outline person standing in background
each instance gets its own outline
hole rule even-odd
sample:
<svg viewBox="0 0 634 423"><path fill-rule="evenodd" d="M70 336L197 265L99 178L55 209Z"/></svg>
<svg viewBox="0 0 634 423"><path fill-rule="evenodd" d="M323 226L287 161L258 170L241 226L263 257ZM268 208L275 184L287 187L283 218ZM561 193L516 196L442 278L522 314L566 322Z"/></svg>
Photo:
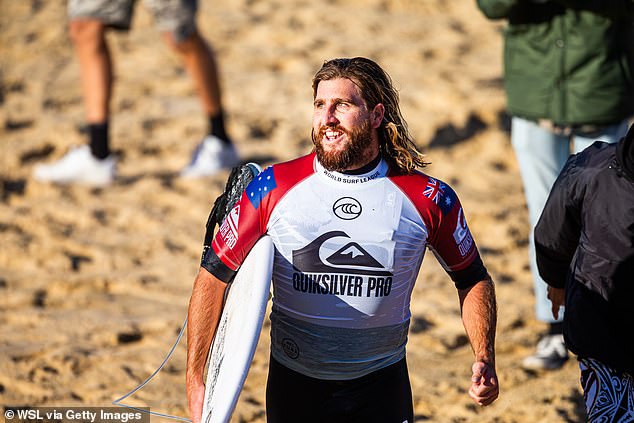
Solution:
<svg viewBox="0 0 634 423"><path fill-rule="evenodd" d="M610 2L562 0L477 0L478 6L489 19L505 19L509 22L504 31L504 77L508 111L512 115L511 140L519 165L528 207L531 230L529 238L530 264L534 282L537 319L550 325L548 331L538 342L536 352L525 358L522 364L526 369L559 369L569 357L562 335L562 313L555 319L551 314L545 285L537 271L532 233L554 182L570 154L582 151L596 140L613 143L626 134L629 119L634 113L633 43L634 1Z"/></svg>
<svg viewBox="0 0 634 423"><path fill-rule="evenodd" d="M567 308L564 320L564 333L566 345L576 355L579 362L588 422L634 422L634 308L631 304L634 300L634 127L616 144L597 142L580 153L571 157L554 185L537 225L534 234L537 263L541 275L548 285L548 298L552 301L552 314L557 315L560 307L565 303Z"/></svg>
<svg viewBox="0 0 634 423"><path fill-rule="evenodd" d="M98 186L108 185L114 180L116 169L116 160L111 153L109 136L110 106L113 84L113 62L105 36L107 29L128 30L131 24L135 0L68 0L68 11L70 21L69 32L79 60L81 76L81 88L84 100L89 136L89 144L72 149L55 163L38 165L34 170L35 179L43 182L64 183L75 183ZM196 148L190 163L181 172L182 177L196 177L210 175L222 169L234 167L239 161L237 152L225 130L217 68L212 51L197 29L196 22L197 0L144 0L153 15L156 25L168 46L180 56L194 83L209 123L208 134Z"/></svg>

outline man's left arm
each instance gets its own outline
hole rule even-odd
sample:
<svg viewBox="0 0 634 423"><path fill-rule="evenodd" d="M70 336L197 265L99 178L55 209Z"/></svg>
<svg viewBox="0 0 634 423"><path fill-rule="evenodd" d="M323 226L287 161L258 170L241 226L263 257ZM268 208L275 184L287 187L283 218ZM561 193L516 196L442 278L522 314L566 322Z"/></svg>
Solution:
<svg viewBox="0 0 634 423"><path fill-rule="evenodd" d="M499 385L495 367L495 339L497 315L497 308L494 285L490 277L488 277L467 288L458 290L461 308L461 313L464 327L473 349L475 358L472 370L471 386L469 390L470 397L479 405L486 406L496 400L499 394Z"/></svg>
<svg viewBox="0 0 634 423"><path fill-rule="evenodd" d="M456 194L450 186L441 182L442 194L435 214L430 215L429 227L433 229L428 247L434 252L439 261L454 283L459 295L463 324L475 355L475 361L472 367L472 384L468 393L478 405L489 405L498 397L499 389L495 366L495 338L497 310L494 285L481 259L474 239L468 227L466 215ZM431 210L435 211L432 205Z"/></svg>

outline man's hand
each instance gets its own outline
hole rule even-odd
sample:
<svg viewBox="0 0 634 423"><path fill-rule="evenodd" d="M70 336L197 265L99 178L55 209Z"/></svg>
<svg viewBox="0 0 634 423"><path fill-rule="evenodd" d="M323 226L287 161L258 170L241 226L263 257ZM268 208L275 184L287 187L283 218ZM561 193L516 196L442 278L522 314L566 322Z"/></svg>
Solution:
<svg viewBox="0 0 634 423"><path fill-rule="evenodd" d="M499 392L498 380L494 366L483 362L475 362L472 367L472 383L469 391L469 395L478 405L487 406L497 399Z"/></svg>
<svg viewBox="0 0 634 423"><path fill-rule="evenodd" d="M195 386L188 386L187 389L188 406L192 423L200 423L202 418L203 406L204 402L205 384L199 384Z"/></svg>
<svg viewBox="0 0 634 423"><path fill-rule="evenodd" d="M565 289L555 288L551 286L548 286L548 293L547 297L551 302L552 306L551 310L554 318L558 319L560 307L565 305Z"/></svg>

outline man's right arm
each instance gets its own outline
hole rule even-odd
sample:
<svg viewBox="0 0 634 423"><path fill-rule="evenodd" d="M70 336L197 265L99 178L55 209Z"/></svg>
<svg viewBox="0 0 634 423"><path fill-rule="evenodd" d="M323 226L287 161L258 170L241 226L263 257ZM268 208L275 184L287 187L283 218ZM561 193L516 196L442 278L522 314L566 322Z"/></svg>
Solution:
<svg viewBox="0 0 634 423"><path fill-rule="evenodd" d="M222 281L201 267L195 280L188 310L186 387L189 411L193 423L201 422L205 387L203 379L204 370L209 350L221 316L225 294L228 284Z"/></svg>

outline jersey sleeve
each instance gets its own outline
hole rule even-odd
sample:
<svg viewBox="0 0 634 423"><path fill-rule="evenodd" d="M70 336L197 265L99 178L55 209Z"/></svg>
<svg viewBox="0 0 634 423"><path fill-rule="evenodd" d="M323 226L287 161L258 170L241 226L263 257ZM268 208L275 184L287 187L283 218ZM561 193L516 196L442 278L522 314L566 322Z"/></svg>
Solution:
<svg viewBox="0 0 634 423"><path fill-rule="evenodd" d="M200 265L224 282L230 282L252 248L259 239L266 234L271 213L284 195L302 180L314 172L313 163L314 153L294 160L268 167L252 180L246 188L239 200L220 226L211 243L211 248L206 249Z"/></svg>
<svg viewBox="0 0 634 423"><path fill-rule="evenodd" d="M397 184L415 206L428 232L427 245L433 252L440 263L459 289L465 289L486 278L488 274L483 264L472 235L468 227L465 215L457 195L449 185L440 180L420 172L416 172L412 174L391 176L393 182Z"/></svg>
<svg viewBox="0 0 634 423"><path fill-rule="evenodd" d="M261 236L265 235L269 213L268 200L272 191L277 187L274 175L273 167L268 167L256 177L246 188L241 197L222 223L214 237L210 248L205 251L200 265L223 282L230 282L253 246Z"/></svg>
<svg viewBox="0 0 634 423"><path fill-rule="evenodd" d="M437 205L436 213L430 214L437 220L431 226L433 232L430 237L430 247L445 270L454 282L458 289L467 288L486 278L488 273L481 259L474 239L468 227L466 217L461 204L455 192L449 185L436 181L443 186Z"/></svg>

